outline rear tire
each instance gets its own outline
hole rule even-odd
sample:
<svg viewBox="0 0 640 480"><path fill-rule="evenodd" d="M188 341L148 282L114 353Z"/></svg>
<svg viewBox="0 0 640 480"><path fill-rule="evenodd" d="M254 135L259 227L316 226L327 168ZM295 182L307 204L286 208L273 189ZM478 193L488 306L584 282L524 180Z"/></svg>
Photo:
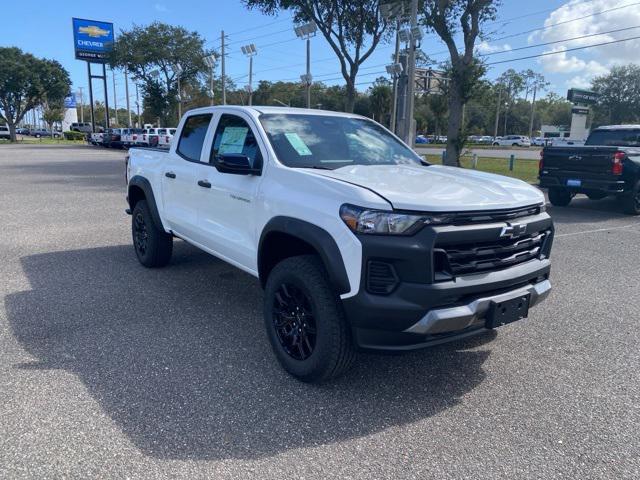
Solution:
<svg viewBox="0 0 640 480"><path fill-rule="evenodd" d="M172 256L173 237L164 231L161 226L156 225L151 214L146 200L141 200L136 203L132 213L132 238L135 251L139 262L146 267L153 268L162 267L168 264Z"/></svg>
<svg viewBox="0 0 640 480"><path fill-rule="evenodd" d="M626 194L621 197L624 212L630 215L640 215L640 181L637 181L630 193Z"/></svg>
<svg viewBox="0 0 640 480"><path fill-rule="evenodd" d="M548 193L550 202L555 206L562 206L560 207L568 206L572 199L572 195L570 191L565 188L558 187L550 188Z"/></svg>
<svg viewBox="0 0 640 480"><path fill-rule="evenodd" d="M264 305L264 319L268 337L278 361L287 372L303 382L318 383L337 377L347 371L352 365L355 359L355 351L349 327L347 323L338 297L331 287L326 271L319 258L313 255L305 255L287 258L275 266L268 277L265 288Z"/></svg>

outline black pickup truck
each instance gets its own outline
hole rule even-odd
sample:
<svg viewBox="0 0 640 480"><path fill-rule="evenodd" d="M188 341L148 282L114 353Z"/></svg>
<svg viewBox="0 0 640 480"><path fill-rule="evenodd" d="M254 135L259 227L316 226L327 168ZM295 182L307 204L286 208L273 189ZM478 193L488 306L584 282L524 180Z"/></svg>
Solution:
<svg viewBox="0 0 640 480"><path fill-rule="evenodd" d="M575 194L580 193L586 194L590 199L597 200L612 195L618 196L626 213L636 215L640 214L640 125L616 125L600 127L593 130L587 139L584 146L547 147L542 150L539 171L540 186L548 188L550 202L557 206L567 206Z"/></svg>

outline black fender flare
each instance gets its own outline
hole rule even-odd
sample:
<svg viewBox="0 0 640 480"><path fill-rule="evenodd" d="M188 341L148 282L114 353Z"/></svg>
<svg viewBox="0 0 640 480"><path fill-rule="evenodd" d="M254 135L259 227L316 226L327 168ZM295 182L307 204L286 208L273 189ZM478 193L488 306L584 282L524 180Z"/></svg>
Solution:
<svg viewBox="0 0 640 480"><path fill-rule="evenodd" d="M312 246L319 254L335 290L339 294L348 293L351 289L349 280L341 253L333 237L324 229L306 221L290 217L278 216L271 219L264 227L260 237L258 253L258 265L261 282L265 282L261 270L264 242L271 233L283 233L297 238Z"/></svg>
<svg viewBox="0 0 640 480"><path fill-rule="evenodd" d="M132 201L131 191L132 187L138 187L143 191L154 222L161 229L163 225L157 207L153 190L149 181L145 178L136 174L129 180L127 201L132 211L135 205Z"/></svg>

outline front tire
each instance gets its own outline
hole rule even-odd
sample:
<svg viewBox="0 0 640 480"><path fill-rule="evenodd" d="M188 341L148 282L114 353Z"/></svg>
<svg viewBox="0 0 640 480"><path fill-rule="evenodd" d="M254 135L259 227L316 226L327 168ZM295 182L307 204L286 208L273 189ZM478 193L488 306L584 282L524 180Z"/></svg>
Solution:
<svg viewBox="0 0 640 480"><path fill-rule="evenodd" d="M132 213L132 236L135 252L140 263L146 267L152 268L163 267L169 263L172 253L173 240L172 235L165 232L162 227L155 224L146 200L141 200L136 203Z"/></svg>
<svg viewBox="0 0 640 480"><path fill-rule="evenodd" d="M622 203L624 212L630 215L640 215L640 181L638 181L633 188L629 193L622 196Z"/></svg>
<svg viewBox="0 0 640 480"><path fill-rule="evenodd" d="M548 193L550 202L555 206L559 206L563 207L568 206L572 199L572 195L570 191L565 188L553 187L555 188L550 188Z"/></svg>
<svg viewBox="0 0 640 480"><path fill-rule="evenodd" d="M332 379L342 374L351 367L355 359L355 351L349 329L338 297L331 287L326 271L319 258L313 254L288 258L276 265L268 277L265 288L264 313L265 327L274 352L279 362L288 373L302 381L312 383L318 383Z"/></svg>

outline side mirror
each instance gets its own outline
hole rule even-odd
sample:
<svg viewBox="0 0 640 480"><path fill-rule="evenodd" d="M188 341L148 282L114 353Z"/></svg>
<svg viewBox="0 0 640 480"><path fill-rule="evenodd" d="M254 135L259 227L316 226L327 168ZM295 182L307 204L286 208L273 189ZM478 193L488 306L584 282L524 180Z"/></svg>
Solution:
<svg viewBox="0 0 640 480"><path fill-rule="evenodd" d="M219 172L240 175L252 175L261 176L261 169L253 167L248 156L241 154L219 154L214 157L214 166Z"/></svg>

